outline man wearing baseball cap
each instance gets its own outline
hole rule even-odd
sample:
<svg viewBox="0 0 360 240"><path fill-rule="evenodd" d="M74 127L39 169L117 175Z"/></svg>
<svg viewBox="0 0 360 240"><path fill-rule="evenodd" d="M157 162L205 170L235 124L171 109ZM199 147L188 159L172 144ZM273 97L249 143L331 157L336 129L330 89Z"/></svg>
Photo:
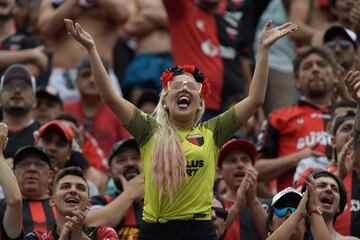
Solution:
<svg viewBox="0 0 360 240"><path fill-rule="evenodd" d="M262 206L256 195L257 187L257 170L253 167L256 153L255 145L247 141L238 139L232 139L223 145L218 155L217 167L218 171L225 183L226 191L222 197L224 198L225 205L229 210L229 215L226 222L227 230L224 236L224 240L237 239L260 239L265 237L265 224L267 215L265 210Z"/></svg>
<svg viewBox="0 0 360 240"><path fill-rule="evenodd" d="M22 208L23 230L25 234L31 231L46 229L50 230L52 225L55 224L55 217L53 210L49 204L49 181L52 177L52 171L50 165L50 160L46 153L41 149L32 145L28 145L19 149L14 156L13 163L13 170L22 195ZM3 212L7 208L0 208L0 216L4 216ZM1 202L0 206L2 206Z"/></svg>
<svg viewBox="0 0 360 240"><path fill-rule="evenodd" d="M143 197L144 187L144 183L143 176L140 172L140 149L135 139L129 138L115 143L111 149L108 159L110 173L115 182L116 190L113 194L102 196L97 196L92 198L92 207L88 213L86 219L86 224L90 226L105 225L109 225L116 230L120 239L137 239L139 230L139 225L141 221L142 211L142 205L139 200Z"/></svg>
<svg viewBox="0 0 360 240"><path fill-rule="evenodd" d="M53 88L49 86L45 87L39 87L36 91L36 96L37 102L36 107L34 110L34 118L36 122L40 125L42 125L48 122L57 118L62 112L62 101L57 91Z"/></svg>
<svg viewBox="0 0 360 240"><path fill-rule="evenodd" d="M4 158L12 158L19 147L33 144L34 140L33 134L38 128L37 124L33 121L32 113L36 103L35 92L35 80L28 69L24 65L18 64L14 64L7 68L0 80L0 103L2 107L3 122L9 126L9 141L7 147L4 152Z"/></svg>
<svg viewBox="0 0 360 240"><path fill-rule="evenodd" d="M349 29L344 28L341 26L333 26L328 28L325 33L323 39L324 46L331 50L335 58L337 63L341 65L346 71L351 70L354 66L356 59L357 40L357 36L354 32Z"/></svg>

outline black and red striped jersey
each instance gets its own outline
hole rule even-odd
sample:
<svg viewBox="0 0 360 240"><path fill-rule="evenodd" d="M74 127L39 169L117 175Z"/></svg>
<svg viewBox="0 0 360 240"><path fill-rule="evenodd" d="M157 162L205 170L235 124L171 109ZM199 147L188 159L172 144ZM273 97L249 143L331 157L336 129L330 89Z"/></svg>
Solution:
<svg viewBox="0 0 360 240"><path fill-rule="evenodd" d="M52 229L56 222L56 213L55 209L51 207L49 203L49 199L39 200L31 200L23 199L23 230L25 234L35 230L39 231L44 232L48 231ZM0 207L0 219L2 223L6 207ZM0 206L6 206L6 200L4 199L0 201Z"/></svg>
<svg viewBox="0 0 360 240"><path fill-rule="evenodd" d="M119 239L115 231L111 227L107 226L102 226L98 227L92 227L88 228L84 226L83 231L91 240L119 240ZM58 240L59 236L56 231L56 226L55 224L51 231L44 232L38 231L33 231L25 235L24 240Z"/></svg>
<svg viewBox="0 0 360 240"><path fill-rule="evenodd" d="M298 104L276 110L269 116L266 128L259 140L260 145L258 150L260 151L259 159L269 159L281 157L296 153L308 147L318 144L314 149L315 150L325 153L327 147L331 145L331 136L326 130L327 124L331 117L330 112L330 107L319 108L301 99ZM290 169L286 174L277 179L277 192L287 187L292 186L295 169Z"/></svg>
<svg viewBox="0 0 360 240"><path fill-rule="evenodd" d="M132 205L128 210L125 216L121 219L119 219L119 222L115 228L114 228L118 235L119 239L124 240L134 240L138 239L139 227L142 220L142 212L143 208L141 202L137 201L132 204ZM102 207L106 205L115 199L120 194L114 193L110 195L100 196L96 196L92 198L92 208L98 208Z"/></svg>
<svg viewBox="0 0 360 240"><path fill-rule="evenodd" d="M354 170L346 176L343 181L345 188L347 192L347 204L344 212L337 217L334 225L337 232L345 236L353 236L360 237L360 178Z"/></svg>

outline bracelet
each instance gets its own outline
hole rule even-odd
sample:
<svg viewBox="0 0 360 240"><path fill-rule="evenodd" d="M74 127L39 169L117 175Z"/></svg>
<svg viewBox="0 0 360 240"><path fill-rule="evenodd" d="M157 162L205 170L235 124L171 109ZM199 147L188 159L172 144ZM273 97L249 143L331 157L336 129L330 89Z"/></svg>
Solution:
<svg viewBox="0 0 360 240"><path fill-rule="evenodd" d="M310 215L315 214L317 214L321 216L322 214L322 212L320 208L321 207L317 207L317 208L310 210L309 213Z"/></svg>

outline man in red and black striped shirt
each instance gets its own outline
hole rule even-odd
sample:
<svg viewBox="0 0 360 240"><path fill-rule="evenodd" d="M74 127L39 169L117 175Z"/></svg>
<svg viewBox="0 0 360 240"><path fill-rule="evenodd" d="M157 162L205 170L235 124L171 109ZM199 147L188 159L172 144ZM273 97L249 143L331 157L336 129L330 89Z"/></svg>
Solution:
<svg viewBox="0 0 360 240"><path fill-rule="evenodd" d="M109 165L113 179L117 188L116 192L110 195L102 196L97 196L92 198L92 208L88 213L86 219L86 224L90 226L109 225L116 230L120 239L137 239L139 230L139 226L142 216L142 204L138 200L142 197L144 189L144 182L143 177L140 173L140 151L137 142L133 139L125 139L114 144L108 157Z"/></svg>
<svg viewBox="0 0 360 240"><path fill-rule="evenodd" d="M14 156L13 163L14 172L22 194L23 199L22 203L23 225L24 232L27 233L33 230L46 231L51 229L55 223L56 215L54 209L49 206L49 196L48 192L49 186L49 181L51 177L50 160L46 154L39 148L32 146L26 146L19 149ZM5 207L0 207L0 216L4 215ZM0 206L6 205L4 201L0 202Z"/></svg>

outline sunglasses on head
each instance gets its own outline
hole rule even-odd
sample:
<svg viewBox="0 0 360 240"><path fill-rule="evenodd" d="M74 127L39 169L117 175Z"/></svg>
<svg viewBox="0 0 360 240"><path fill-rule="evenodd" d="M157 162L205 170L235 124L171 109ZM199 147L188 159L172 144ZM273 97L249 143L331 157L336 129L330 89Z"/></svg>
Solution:
<svg viewBox="0 0 360 240"><path fill-rule="evenodd" d="M296 211L296 208L291 207L281 208L282 209L276 208L274 206L273 211L274 209L274 214L279 217L284 217L287 213L289 210L292 214L293 213Z"/></svg>
<svg viewBox="0 0 360 240"><path fill-rule="evenodd" d="M222 219L226 220L228 213L227 209L220 207L212 207L212 210L214 210L216 217L222 218Z"/></svg>
<svg viewBox="0 0 360 240"><path fill-rule="evenodd" d="M342 50L347 50L351 47L352 43L350 41L346 40L334 41L335 40L327 42L325 44L328 48L333 49L335 49L338 44Z"/></svg>

